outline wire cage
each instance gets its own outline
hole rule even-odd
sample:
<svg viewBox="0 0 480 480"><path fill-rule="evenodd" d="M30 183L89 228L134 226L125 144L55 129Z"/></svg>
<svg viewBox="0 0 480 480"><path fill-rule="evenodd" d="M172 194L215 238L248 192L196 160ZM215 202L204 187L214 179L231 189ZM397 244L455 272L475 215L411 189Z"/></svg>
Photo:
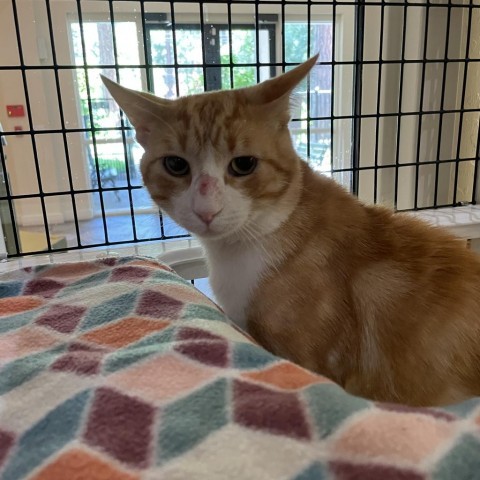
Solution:
<svg viewBox="0 0 480 480"><path fill-rule="evenodd" d="M0 1L0 140L0 218L8 256L59 251L188 237L188 233L158 212L145 191L138 168L142 152L127 121L101 84L100 73L132 88L148 90L167 98L213 90L251 85L285 71L318 52L319 60L308 80L297 90L290 127L295 148L318 172L333 177L365 202L386 204L398 210L415 210L475 203L478 196L480 141L480 2L476 1L300 1L244 1L18 0Z"/></svg>

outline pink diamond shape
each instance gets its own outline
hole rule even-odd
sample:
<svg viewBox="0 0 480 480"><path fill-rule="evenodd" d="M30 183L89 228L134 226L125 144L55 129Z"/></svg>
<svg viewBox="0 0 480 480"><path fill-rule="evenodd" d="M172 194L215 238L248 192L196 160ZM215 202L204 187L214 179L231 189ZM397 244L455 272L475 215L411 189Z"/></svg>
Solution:
<svg viewBox="0 0 480 480"><path fill-rule="evenodd" d="M127 392L131 392L152 403L165 402L195 389L212 379L216 374L215 370L193 364L173 354L161 355L139 365L131 367L110 376L107 381L110 385Z"/></svg>
<svg viewBox="0 0 480 480"><path fill-rule="evenodd" d="M398 462L416 464L423 461L452 439L456 434L457 424L448 420L438 419L432 416L419 413L404 413L373 409L365 411L348 424L329 446L338 458L350 458L354 456L366 458L380 458L387 463Z"/></svg>

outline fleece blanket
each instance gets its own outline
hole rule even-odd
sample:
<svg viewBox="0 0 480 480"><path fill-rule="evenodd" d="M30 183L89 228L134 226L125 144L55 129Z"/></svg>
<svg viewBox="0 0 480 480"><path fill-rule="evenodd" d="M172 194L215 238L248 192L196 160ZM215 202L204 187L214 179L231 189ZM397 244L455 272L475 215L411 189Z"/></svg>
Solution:
<svg viewBox="0 0 480 480"><path fill-rule="evenodd" d="M276 479L393 480L480 480L480 399L445 408L414 409L396 405L374 403L349 395L332 382L266 352L230 324L217 306L167 267L150 259L131 257L27 268L0 275L0 477L5 480L29 479L42 480L168 479L249 480Z"/></svg>

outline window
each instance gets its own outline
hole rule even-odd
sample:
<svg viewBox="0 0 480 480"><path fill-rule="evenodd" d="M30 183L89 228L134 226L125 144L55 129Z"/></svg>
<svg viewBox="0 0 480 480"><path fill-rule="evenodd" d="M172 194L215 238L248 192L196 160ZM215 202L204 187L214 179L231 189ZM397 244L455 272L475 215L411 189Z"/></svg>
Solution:
<svg viewBox="0 0 480 480"><path fill-rule="evenodd" d="M131 0L14 0L0 3L0 119L0 216L9 255L14 255L184 237L188 233L159 214L143 187L138 168L142 150L99 79L100 72L132 88L148 90L169 98L184 94L253 84L293 67L318 50L321 61L298 91L290 127L297 152L319 171L336 179L366 202L383 203L400 210L436 207L474 201L478 198L479 154L480 10L475 5L419 2L405 4L319 1L282 2L278 0L207 2L178 2ZM24 117L7 116L6 105L24 105Z"/></svg>

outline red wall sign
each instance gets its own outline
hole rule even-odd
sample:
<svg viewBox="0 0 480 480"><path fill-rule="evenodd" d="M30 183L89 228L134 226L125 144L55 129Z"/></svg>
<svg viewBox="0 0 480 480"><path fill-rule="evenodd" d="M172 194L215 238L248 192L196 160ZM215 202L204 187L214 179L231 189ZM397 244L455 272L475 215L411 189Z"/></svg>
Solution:
<svg viewBox="0 0 480 480"><path fill-rule="evenodd" d="M25 115L24 105L7 105L7 113L8 117L24 117Z"/></svg>

